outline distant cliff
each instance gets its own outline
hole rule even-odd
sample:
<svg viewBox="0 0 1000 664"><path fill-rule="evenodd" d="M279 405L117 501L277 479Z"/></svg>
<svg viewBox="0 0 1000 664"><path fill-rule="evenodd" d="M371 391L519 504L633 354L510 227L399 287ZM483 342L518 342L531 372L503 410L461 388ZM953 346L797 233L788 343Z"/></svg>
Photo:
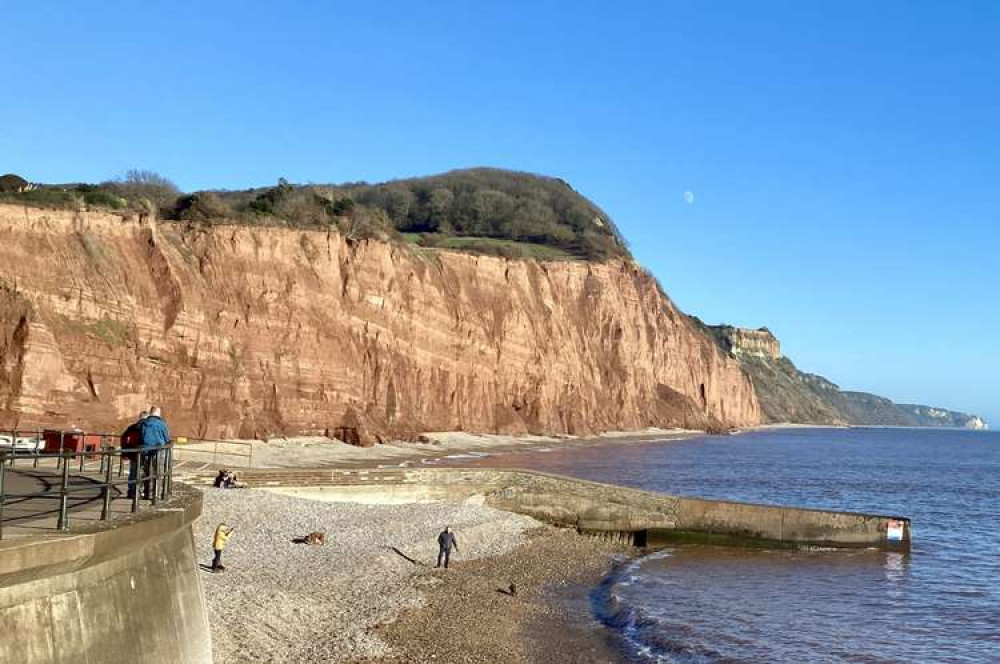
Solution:
<svg viewBox="0 0 1000 664"><path fill-rule="evenodd" d="M711 334L679 311L652 278L628 258L602 262L513 260L346 237L336 230L216 224L206 226L155 222L139 214L0 205L0 426L77 425L89 428L119 428L149 403L162 403L176 432L205 437L256 437L277 433L324 433L367 441L439 430L589 434L603 430L678 426L719 428L759 424L760 414L752 384L735 359L716 345Z"/></svg>
<svg viewBox="0 0 1000 664"><path fill-rule="evenodd" d="M779 342L767 328L755 330L724 325L708 326L720 347L738 361L752 379L765 422L846 425L882 425L984 429L988 426L983 419L974 415L921 405L897 404L883 397L863 392L845 391L824 377L800 371L789 359L781 354Z"/></svg>

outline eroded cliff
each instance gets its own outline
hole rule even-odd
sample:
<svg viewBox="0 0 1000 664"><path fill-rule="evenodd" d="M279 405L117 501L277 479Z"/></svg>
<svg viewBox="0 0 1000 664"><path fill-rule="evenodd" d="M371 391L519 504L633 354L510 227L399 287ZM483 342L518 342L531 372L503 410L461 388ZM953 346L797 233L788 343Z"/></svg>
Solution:
<svg viewBox="0 0 1000 664"><path fill-rule="evenodd" d="M839 386L822 376L800 371L790 359L781 355L779 342L767 328L755 330L722 325L708 327L723 350L737 360L752 379L765 422L836 425L880 425L985 429L989 427L982 418L965 413L919 405L897 404L884 397L863 392L841 390Z"/></svg>
<svg viewBox="0 0 1000 664"><path fill-rule="evenodd" d="M651 426L724 427L756 424L761 417L752 385L735 360L717 347L710 334L679 312L648 275L631 262L519 261L405 247L373 241L348 242L341 234L270 227L214 226L208 229L144 222L108 213L59 211L0 205L0 426L74 424L89 428L119 427L150 402L162 403L176 431L202 437L255 437L276 433L328 433L348 438L408 437L424 430L461 429L488 432L586 433Z"/></svg>

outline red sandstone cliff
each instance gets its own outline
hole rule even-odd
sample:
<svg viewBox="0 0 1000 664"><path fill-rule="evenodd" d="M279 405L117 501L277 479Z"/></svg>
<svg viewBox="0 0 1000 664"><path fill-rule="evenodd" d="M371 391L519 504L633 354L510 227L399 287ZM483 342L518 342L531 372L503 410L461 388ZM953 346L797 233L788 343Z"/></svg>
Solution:
<svg viewBox="0 0 1000 664"><path fill-rule="evenodd" d="M278 432L331 432L340 427L358 428L365 437L408 436L423 430L584 433L651 426L724 426L757 424L761 415L749 378L702 330L692 325L635 264L514 261L446 252L427 252L371 241L351 243L336 233L222 225L201 231L174 224L153 225L98 212L78 213L0 205L0 425L72 424L97 429L119 426L152 401L162 404L176 432L205 437L256 436Z"/></svg>

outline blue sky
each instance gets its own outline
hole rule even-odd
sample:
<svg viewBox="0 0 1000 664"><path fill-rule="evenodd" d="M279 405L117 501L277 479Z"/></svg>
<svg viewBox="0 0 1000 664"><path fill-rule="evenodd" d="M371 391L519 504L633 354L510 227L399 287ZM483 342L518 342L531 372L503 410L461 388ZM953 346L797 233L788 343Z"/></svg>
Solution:
<svg viewBox="0 0 1000 664"><path fill-rule="evenodd" d="M846 388L874 391L893 398L979 412L1000 424L1000 281L996 265L1000 187L1000 4L987 2L486 2L401 3L105 3L7 3L0 26L0 56L6 75L0 102L0 168L43 182L108 179L134 166L158 170L186 189L270 184L280 176L299 182L377 181L479 164L560 175L611 213L626 234L639 261L651 268L680 306L708 321L771 327L800 368L826 375Z"/></svg>

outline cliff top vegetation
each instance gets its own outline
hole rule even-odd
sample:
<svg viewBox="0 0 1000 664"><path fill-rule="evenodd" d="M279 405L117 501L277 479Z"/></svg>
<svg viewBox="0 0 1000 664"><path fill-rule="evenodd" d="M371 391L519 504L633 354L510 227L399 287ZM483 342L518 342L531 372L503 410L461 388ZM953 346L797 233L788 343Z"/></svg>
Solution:
<svg viewBox="0 0 1000 664"><path fill-rule="evenodd" d="M150 171L134 170L119 179L98 184L40 185L30 191L1 193L0 201L55 207L155 210L161 219L201 224L238 223L257 225L280 225L298 228L334 228L351 237L374 237L427 247L521 258L604 260L628 255L627 245L610 217L596 205L558 178L492 168L477 168L374 184L363 182L330 185L294 184L282 179L274 186L237 191L213 190L183 193L168 179Z"/></svg>

